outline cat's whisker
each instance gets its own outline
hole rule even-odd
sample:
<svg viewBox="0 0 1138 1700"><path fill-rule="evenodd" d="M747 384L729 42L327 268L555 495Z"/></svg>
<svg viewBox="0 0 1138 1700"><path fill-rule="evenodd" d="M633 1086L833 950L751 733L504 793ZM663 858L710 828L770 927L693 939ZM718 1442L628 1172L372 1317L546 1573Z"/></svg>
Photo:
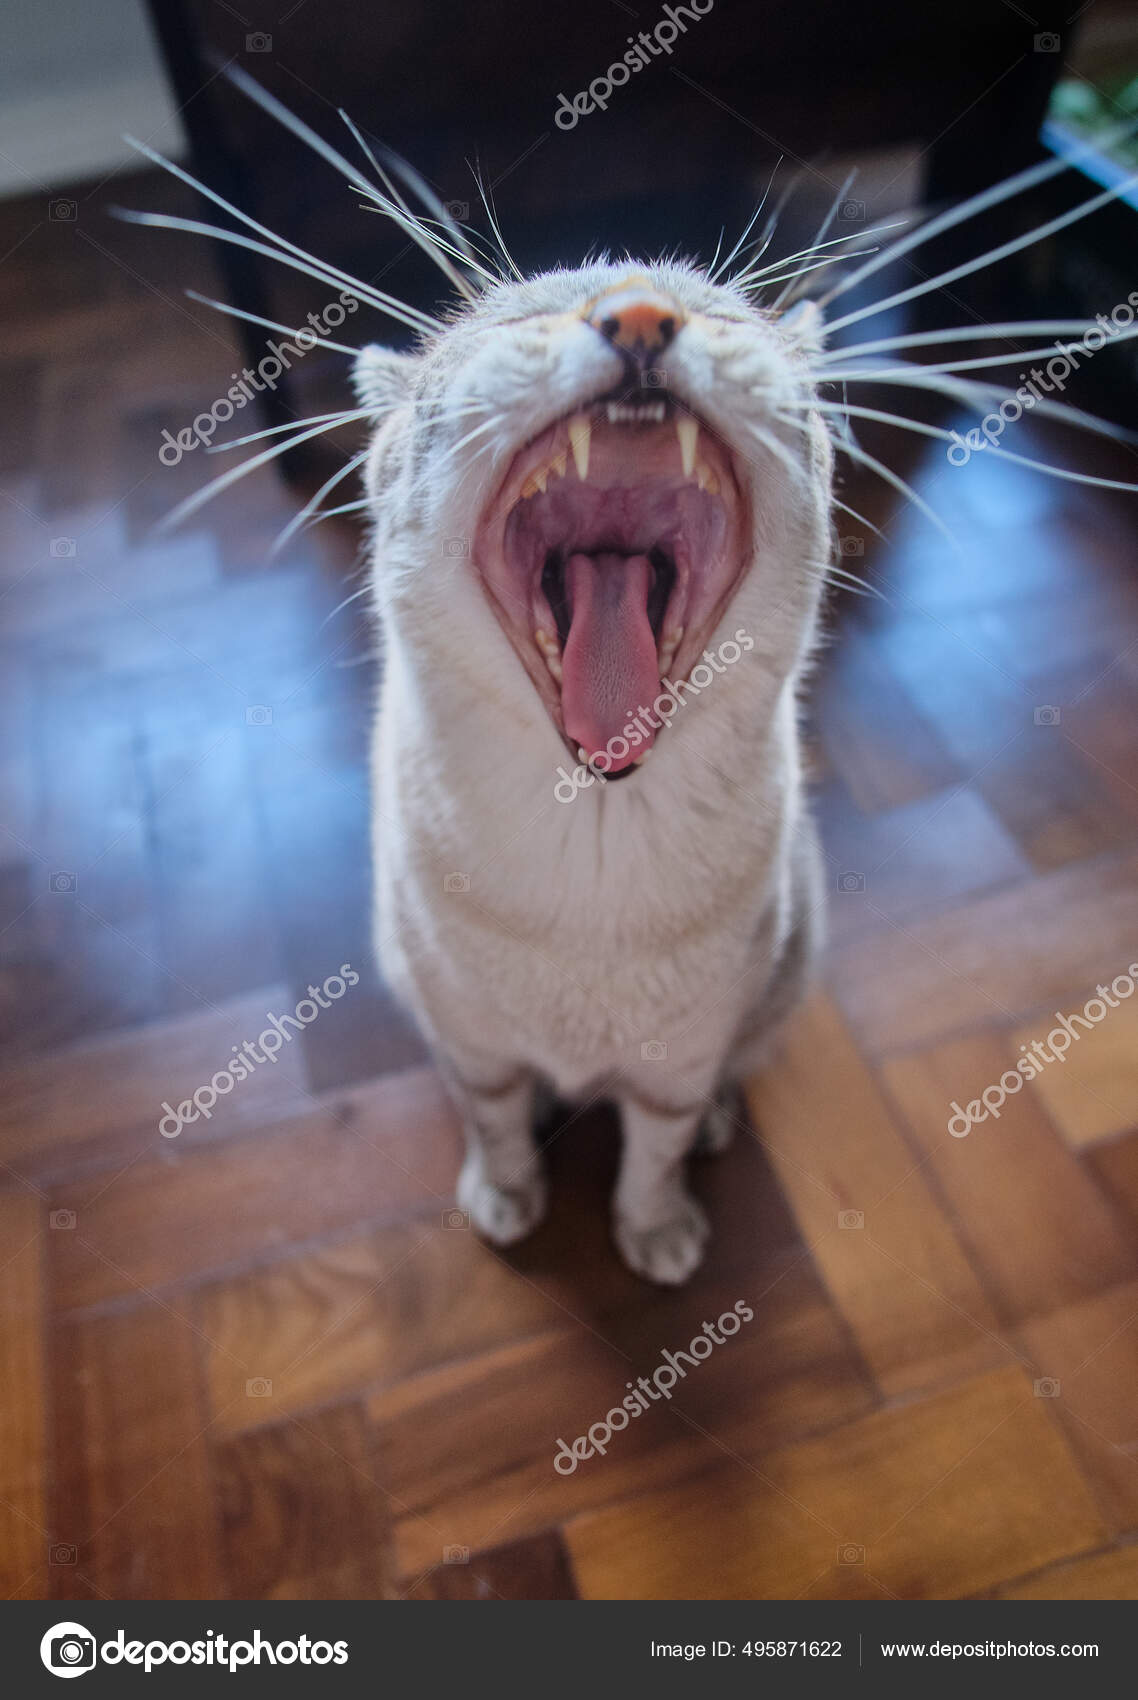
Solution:
<svg viewBox="0 0 1138 1700"><path fill-rule="evenodd" d="M315 425L284 442L275 444L221 475L180 503L158 523L155 530L158 535L168 532L219 494L253 471L301 444L332 429L343 420L368 418L371 413L369 409L358 409L355 413L337 417L332 421Z"/></svg>
<svg viewBox="0 0 1138 1700"><path fill-rule="evenodd" d="M1034 245L1061 230L1081 220L1138 186L1138 172L1090 199L1024 234L924 281L834 320L827 326L830 335L851 324L923 296ZM886 250L877 258L885 259ZM832 293L823 300L834 299Z"/></svg>
<svg viewBox="0 0 1138 1700"><path fill-rule="evenodd" d="M888 483L917 508L955 548L959 548L959 544L943 520L907 482L851 439L845 440L831 438L836 450L860 462ZM806 419L784 413L777 416L803 430L808 429Z"/></svg>
<svg viewBox="0 0 1138 1700"><path fill-rule="evenodd" d="M326 480L277 537L269 553L274 557L280 553L289 541L313 516L318 514L323 497L359 468L366 460L370 452L370 446L358 453Z"/></svg>
<svg viewBox="0 0 1138 1700"><path fill-rule="evenodd" d="M335 412L289 421L283 424L274 425L222 443L212 443L207 446L207 453L212 454L224 453L270 436L278 435L288 431L299 430L311 424L326 423L330 429L337 423L357 417L355 410L342 410Z"/></svg>
<svg viewBox="0 0 1138 1700"><path fill-rule="evenodd" d="M507 248L492 204L480 174L475 171L475 182L489 223L503 261L516 280L520 282L526 281L524 275L516 264Z"/></svg>
<svg viewBox="0 0 1138 1700"><path fill-rule="evenodd" d="M224 228L164 214L142 213L119 208L115 215L127 222L147 227L173 230L207 237L250 250L311 277L318 282L341 290L363 304L371 306L420 333L437 333L441 327L438 321L357 280L345 282L334 273L319 268L319 262L307 264L283 251Z"/></svg>
<svg viewBox="0 0 1138 1700"><path fill-rule="evenodd" d="M815 369L836 366L847 360L876 353L887 353L909 347L936 346L940 343L978 341L1038 335L1083 335L1089 330L1099 328L1094 320L1026 320L991 325L959 326L930 331L903 334L858 344L843 346L827 351L815 362ZM1009 359L1019 359L1021 355L1009 355Z"/></svg>
<svg viewBox="0 0 1138 1700"><path fill-rule="evenodd" d="M903 376L910 372L932 375L1015 365L1031 360L1066 355L1067 346L1055 342L1038 347L958 360L924 364L913 362L902 362L896 365L868 365L864 371L848 371L840 366L818 374L818 382L869 382L880 376ZM1118 334L1111 341L1122 344L1138 337L1138 327Z"/></svg>
<svg viewBox="0 0 1138 1700"><path fill-rule="evenodd" d="M339 109L339 114L387 192L386 198L377 196L378 208L402 227L434 262L467 302L477 300L477 293L470 281L454 264L450 256L455 251L426 228L415 214L390 176L379 163L366 140L346 111Z"/></svg>
<svg viewBox="0 0 1138 1700"><path fill-rule="evenodd" d="M765 190L735 246L719 265L709 270L709 280L715 282L720 274L727 270L743 249L752 230L767 201L783 159L781 155L776 162Z"/></svg>
<svg viewBox="0 0 1138 1700"><path fill-rule="evenodd" d="M736 287L749 287L752 282L799 260L807 260L827 249L849 242L871 238L910 222L905 219L863 231L857 231L816 244L776 260L766 267L750 267L729 281ZM856 257L847 253L833 256L831 263ZM877 252L877 249L861 251L868 254Z"/></svg>
<svg viewBox="0 0 1138 1700"><path fill-rule="evenodd" d="M822 308L869 276L914 248L1005 201L1040 185L1075 165L1090 153L1127 137L1138 130L1138 121L1132 121L1118 126L1073 150L1065 158L1046 161L1026 169L936 216L886 248L884 252L842 279L826 294L819 299L818 306Z"/></svg>
<svg viewBox="0 0 1138 1700"><path fill-rule="evenodd" d="M843 375L842 382L861 382L905 389L933 391L971 406L984 405L987 400L1006 401L1008 392L1004 387L939 373L935 369L913 366L909 372L871 371L861 375ZM1098 418L1066 403L1059 404L1041 396L1033 402L1031 411L1118 442L1128 443L1136 441L1134 433L1121 426Z"/></svg>
<svg viewBox="0 0 1138 1700"><path fill-rule="evenodd" d="M837 497L832 497L832 505L845 513L872 532L881 540L885 541L884 535L876 525L859 512Z"/></svg>
<svg viewBox="0 0 1138 1700"><path fill-rule="evenodd" d="M489 282L497 282L497 274L486 267L493 264L493 258L473 242L472 234L460 224L423 176L407 161L388 147L381 145L379 150L389 171L402 179L428 210L439 227L446 231L465 261L480 270Z"/></svg>
<svg viewBox="0 0 1138 1700"><path fill-rule="evenodd" d="M276 245L277 249L293 255L319 270L320 281L330 282L334 280L354 293L361 289L368 289L375 299L398 306L403 312L418 312L379 291L372 290L330 263L319 260L302 248L264 226L178 165L131 136L127 135L123 139L137 151L176 178L194 189L241 223ZM230 241L237 241L236 233L223 232ZM427 323L433 327L436 322L428 319ZM249 245L246 238L240 245Z"/></svg>
<svg viewBox="0 0 1138 1700"><path fill-rule="evenodd" d="M188 287L184 292L187 297L220 312L269 329L277 330L288 336L295 336L301 331L311 327L290 327L217 300L207 297ZM360 349L313 334L314 345L355 358Z"/></svg>

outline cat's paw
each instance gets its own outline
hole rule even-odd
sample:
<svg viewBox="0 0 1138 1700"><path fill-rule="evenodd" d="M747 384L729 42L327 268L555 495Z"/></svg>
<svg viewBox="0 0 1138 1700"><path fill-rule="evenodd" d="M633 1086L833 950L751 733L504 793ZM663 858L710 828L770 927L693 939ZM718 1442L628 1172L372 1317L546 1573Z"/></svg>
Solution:
<svg viewBox="0 0 1138 1700"><path fill-rule="evenodd" d="M546 1213L548 1198L546 1182L540 1173L519 1174L507 1187L498 1187L486 1176L481 1153L472 1153L466 1158L459 1177L456 1194L459 1207L468 1213L472 1224L483 1237L495 1245L505 1247L520 1241L537 1227Z"/></svg>
<svg viewBox="0 0 1138 1700"><path fill-rule="evenodd" d="M685 1283L702 1261L710 1229L706 1216L694 1199L684 1193L678 1213L667 1220L650 1226L634 1226L617 1215L614 1225L614 1237L623 1260L633 1272L655 1283L673 1286Z"/></svg>

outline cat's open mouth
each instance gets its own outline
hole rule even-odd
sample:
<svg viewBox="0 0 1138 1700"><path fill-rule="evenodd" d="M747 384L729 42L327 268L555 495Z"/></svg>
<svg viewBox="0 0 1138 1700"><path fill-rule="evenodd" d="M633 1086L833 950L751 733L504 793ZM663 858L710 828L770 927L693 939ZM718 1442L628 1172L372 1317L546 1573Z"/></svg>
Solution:
<svg viewBox="0 0 1138 1700"><path fill-rule="evenodd" d="M572 751L611 775L630 772L644 758L656 735L645 712L661 692L661 681L683 679L699 658L747 562L746 506L728 449L693 414L665 392L650 393L642 399L598 401L554 423L520 450L483 517L473 554L496 613ZM648 730L629 742L626 727L639 716Z"/></svg>

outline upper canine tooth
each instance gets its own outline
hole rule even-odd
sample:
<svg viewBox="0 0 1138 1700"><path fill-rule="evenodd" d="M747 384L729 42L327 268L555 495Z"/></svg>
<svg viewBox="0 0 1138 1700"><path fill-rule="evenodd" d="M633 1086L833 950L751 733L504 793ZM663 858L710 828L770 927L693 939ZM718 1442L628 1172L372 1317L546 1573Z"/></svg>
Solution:
<svg viewBox="0 0 1138 1700"><path fill-rule="evenodd" d="M699 432L699 427L696 420L686 414L676 414L675 425L681 451L683 473L685 477L691 477L694 471Z"/></svg>
<svg viewBox="0 0 1138 1700"><path fill-rule="evenodd" d="M591 424L589 416L580 412L568 421L568 433L578 477L583 483L587 478L590 452Z"/></svg>
<svg viewBox="0 0 1138 1700"><path fill-rule="evenodd" d="M714 472L705 461L701 460L696 464L695 473L699 489L713 495L719 492L719 482Z"/></svg>

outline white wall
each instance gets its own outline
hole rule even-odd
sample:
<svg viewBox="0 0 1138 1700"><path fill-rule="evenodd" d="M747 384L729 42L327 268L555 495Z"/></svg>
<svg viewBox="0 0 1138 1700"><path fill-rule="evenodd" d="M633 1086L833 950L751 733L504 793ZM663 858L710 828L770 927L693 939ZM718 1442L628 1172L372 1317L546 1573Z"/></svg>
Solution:
<svg viewBox="0 0 1138 1700"><path fill-rule="evenodd" d="M184 152L183 135L141 0L0 0L0 196L46 191L68 181L101 177L138 159L120 140L126 130L167 154Z"/></svg>

